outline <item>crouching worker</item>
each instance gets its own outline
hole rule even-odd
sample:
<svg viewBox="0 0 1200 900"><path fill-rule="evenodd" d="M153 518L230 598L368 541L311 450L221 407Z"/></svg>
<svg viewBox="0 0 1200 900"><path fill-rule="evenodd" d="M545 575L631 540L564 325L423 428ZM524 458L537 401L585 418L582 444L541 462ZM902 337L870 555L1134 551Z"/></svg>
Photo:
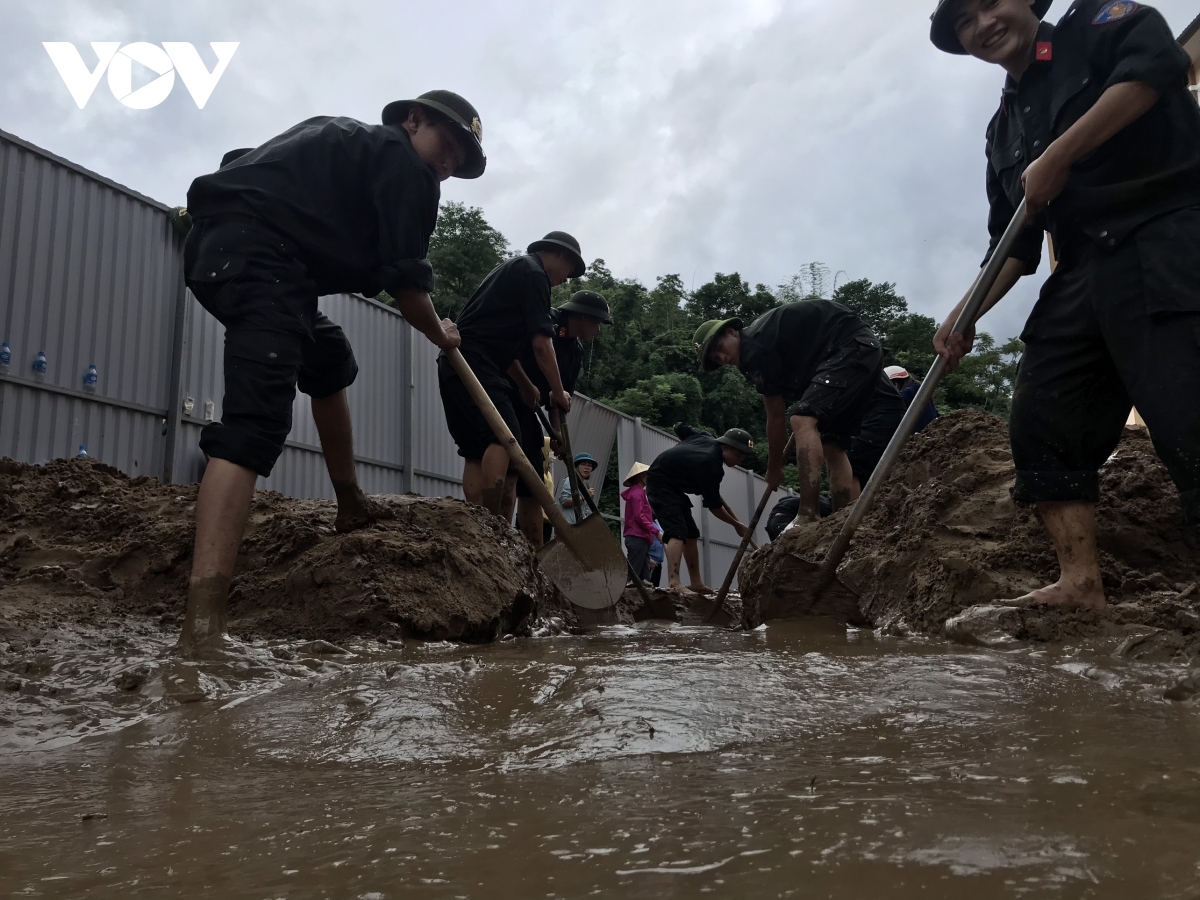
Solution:
<svg viewBox="0 0 1200 900"><path fill-rule="evenodd" d="M1200 113L1188 89L1189 58L1157 10L1131 0L1077 0L1056 26L1040 21L1051 0L943 0L934 13L930 39L939 49L997 65L1008 73L999 107L986 131L989 259L1022 199L1027 203L1027 223L983 306L984 313L1039 264L1044 230L1051 233L1059 264L1044 284L1020 338L1026 343L1011 402L1010 435L1016 473L1014 501L1035 505L1056 550L1061 571L1059 581L1013 601L1099 608L1106 606L1098 555L1096 514L1101 468L1117 446L1133 403L1142 416L1159 455L1180 492L1187 541L1196 541L1200 514ZM975 336L950 336L957 308L935 336L935 347L953 371Z"/></svg>
<svg viewBox="0 0 1200 900"><path fill-rule="evenodd" d="M551 321L554 331L552 341L563 388L569 396L574 393L582 369L584 344L593 341L604 325L612 325L608 303L601 294L590 291L578 291L563 305L551 310ZM520 430L520 441L522 449L531 461L537 459L543 445L543 431L535 410L540 405L546 405L551 426L557 433L560 423L561 409L550 402L551 388L536 359L533 341L523 347L518 359L519 365L511 375L514 411ZM542 545L542 524L544 512L524 482L516 480L515 489L518 527L535 548Z"/></svg>
<svg viewBox="0 0 1200 900"><path fill-rule="evenodd" d="M549 389L549 403L563 412L570 411L570 398L563 385L554 345L555 326L551 306L551 288L583 275L586 268L577 240L563 232L553 232L528 246L526 254L505 262L491 271L471 297L458 320L462 354L517 441L524 439L513 396L513 383L527 386L530 408L540 401L518 359L527 344ZM449 431L465 462L463 486L467 501L481 505L511 524L517 477L509 472L509 456L443 352L438 359L439 388Z"/></svg>
<svg viewBox="0 0 1200 900"><path fill-rule="evenodd" d="M734 427L718 438L680 422L674 430L682 442L658 455L647 472L646 493L648 501L662 527L668 573L668 589L679 589L681 585L681 558L686 559L689 573L689 589L701 593L712 593L701 577L697 540L701 532L694 519L689 494L702 496L704 506L717 518L732 526L741 538L747 530L724 502L719 491L725 467L736 467L753 454L753 442L749 433Z"/></svg>
<svg viewBox="0 0 1200 900"><path fill-rule="evenodd" d="M898 391L907 409L912 403L920 389L921 383L902 366L894 365L885 368L885 372ZM927 402L913 429L914 434L922 432L927 426L941 416L931 397Z"/></svg>
<svg viewBox="0 0 1200 900"><path fill-rule="evenodd" d="M835 511L855 502L904 415L904 403L883 371L884 352L876 335L844 306L825 299L811 299L778 306L744 327L738 318L705 322L695 333L695 347L703 370L712 371L724 365L737 366L763 395L767 418L769 490L775 491L783 481L788 428L794 433L800 500L796 522L819 522L821 469L826 465Z"/></svg>
<svg viewBox="0 0 1200 900"><path fill-rule="evenodd" d="M454 323L438 319L429 297L434 275L425 254L437 217L441 181L449 177L476 178L485 170L478 114L462 97L447 91L432 91L414 100L391 103L382 112L382 125L370 125L348 118L311 118L255 149L230 155L218 172L195 179L188 192L188 211L193 223L183 250L186 283L203 307L225 326L223 418L205 427L199 444L209 458L197 499L195 548L180 650L187 656L219 647L224 629L228 589L258 476L269 476L289 434L296 387L308 394L338 505L336 529L344 532L370 523L382 510L363 496L355 476L350 415L345 392L359 371L343 331L317 309L318 296L338 293L391 294L411 325L440 347L458 345Z"/></svg>

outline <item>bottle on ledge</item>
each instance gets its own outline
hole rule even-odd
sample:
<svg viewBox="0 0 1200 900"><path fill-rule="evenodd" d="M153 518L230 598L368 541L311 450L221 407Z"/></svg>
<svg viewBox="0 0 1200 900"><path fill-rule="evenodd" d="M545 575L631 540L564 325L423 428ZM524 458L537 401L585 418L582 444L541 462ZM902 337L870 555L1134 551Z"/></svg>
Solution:
<svg viewBox="0 0 1200 900"><path fill-rule="evenodd" d="M98 385L98 374L96 364L91 364L83 377L83 391L87 394L96 394Z"/></svg>
<svg viewBox="0 0 1200 900"><path fill-rule="evenodd" d="M41 383L45 382L48 369L48 361L44 351L39 351L32 364L33 377L36 382Z"/></svg>

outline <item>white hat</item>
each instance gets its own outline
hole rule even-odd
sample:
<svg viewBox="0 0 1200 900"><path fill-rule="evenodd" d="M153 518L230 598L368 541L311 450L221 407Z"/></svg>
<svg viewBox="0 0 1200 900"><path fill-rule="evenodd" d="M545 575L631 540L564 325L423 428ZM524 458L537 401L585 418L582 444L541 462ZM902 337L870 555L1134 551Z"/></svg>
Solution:
<svg viewBox="0 0 1200 900"><path fill-rule="evenodd" d="M623 485L628 487L632 481L640 475L648 471L650 467L642 462L635 462L631 467L628 473L623 480Z"/></svg>
<svg viewBox="0 0 1200 900"><path fill-rule="evenodd" d="M910 376L906 369L900 366L889 366L884 369L885 373L891 380L909 378Z"/></svg>

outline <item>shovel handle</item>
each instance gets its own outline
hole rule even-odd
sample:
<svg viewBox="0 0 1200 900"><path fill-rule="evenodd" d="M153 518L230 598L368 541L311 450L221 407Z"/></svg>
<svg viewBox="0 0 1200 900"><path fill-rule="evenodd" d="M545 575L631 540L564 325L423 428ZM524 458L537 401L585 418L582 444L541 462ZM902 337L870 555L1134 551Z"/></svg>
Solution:
<svg viewBox="0 0 1200 900"><path fill-rule="evenodd" d="M900 454L913 432L917 421L932 397L945 372L947 364L945 357L938 355L925 378L868 482L839 532L818 572L814 591L819 592L832 581L857 529L871 508L879 491L888 478ZM992 289L1016 241L1025 228L1026 202L1022 200L987 264L979 274L953 327L952 334L962 334L975 324L986 298Z"/></svg>
<svg viewBox="0 0 1200 900"><path fill-rule="evenodd" d="M705 619L705 623L711 622L721 608L744 555L748 545L753 541L753 534L759 523L769 500L774 495L775 491L766 491L760 500L746 528L746 532L742 539L716 597L713 609ZM789 437L782 454L785 461L794 444L794 433Z"/></svg>
<svg viewBox="0 0 1200 900"><path fill-rule="evenodd" d="M458 348L448 348L443 351L495 435L508 454L519 476L533 495L565 542L570 543L570 525L533 466L526 456L508 426Z"/></svg>

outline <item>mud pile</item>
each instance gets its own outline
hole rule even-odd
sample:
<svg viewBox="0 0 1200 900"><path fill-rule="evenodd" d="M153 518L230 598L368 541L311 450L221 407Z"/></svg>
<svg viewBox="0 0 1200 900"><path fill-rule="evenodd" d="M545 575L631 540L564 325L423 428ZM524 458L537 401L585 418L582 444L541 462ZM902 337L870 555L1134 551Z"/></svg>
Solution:
<svg viewBox="0 0 1200 900"><path fill-rule="evenodd" d="M333 533L334 503L294 500L272 492L258 492L255 498L230 597L230 632L239 636L337 638L353 634L479 641L527 630L538 616L573 620L569 606L537 567L531 547L498 520L458 500L407 496L379 498L395 517L345 536ZM168 627L182 620L190 568L196 486L166 485L147 477L132 479L95 461L59 460L38 468L0 459L0 640L68 624L98 622L113 616L140 614L158 616Z"/></svg>
<svg viewBox="0 0 1200 900"><path fill-rule="evenodd" d="M983 412L965 411L939 419L912 440L859 531L839 575L860 593L862 610L876 626L892 632L942 633L947 622L974 607L1023 594L1057 579L1057 562L1049 539L1032 509L1014 505L1011 496L1014 474L1005 421ZM1098 636L1125 638L1122 653L1161 658L1198 656L1200 644L1200 535L1184 529L1177 493L1143 429L1128 429L1116 453L1102 469L1098 535L1109 608L1101 613L1046 608L977 610L951 624L951 636L991 643L1013 640L1059 641ZM788 576L789 559L821 560L841 525L844 513L813 527L793 529L748 559L739 575L748 607L756 603L766 610L797 587Z"/></svg>

